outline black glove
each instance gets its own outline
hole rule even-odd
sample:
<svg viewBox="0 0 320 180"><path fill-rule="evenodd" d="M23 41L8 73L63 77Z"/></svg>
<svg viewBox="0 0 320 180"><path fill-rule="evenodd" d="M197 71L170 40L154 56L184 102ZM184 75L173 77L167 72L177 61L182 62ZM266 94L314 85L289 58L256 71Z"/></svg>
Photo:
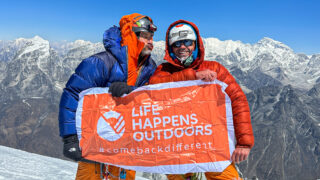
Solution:
<svg viewBox="0 0 320 180"><path fill-rule="evenodd" d="M77 137L77 135L71 135L64 138L63 139L64 144L63 151L64 156L71 159L75 161L80 161L82 158L82 154L79 147L79 141Z"/></svg>
<svg viewBox="0 0 320 180"><path fill-rule="evenodd" d="M124 94L128 94L133 90L131 86L128 85L124 82L115 82L111 83L111 84L109 88L109 93L113 94L111 95L115 97L120 97Z"/></svg>

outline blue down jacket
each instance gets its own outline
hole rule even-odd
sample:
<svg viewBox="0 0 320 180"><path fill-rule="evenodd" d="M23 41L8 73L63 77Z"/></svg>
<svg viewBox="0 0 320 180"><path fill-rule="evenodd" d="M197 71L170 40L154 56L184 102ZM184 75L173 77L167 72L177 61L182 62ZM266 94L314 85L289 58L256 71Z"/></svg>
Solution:
<svg viewBox="0 0 320 180"><path fill-rule="evenodd" d="M103 38L103 43L106 51L91 56L83 60L76 69L74 74L72 74L65 87L62 94L59 107L59 120L60 136L63 137L70 135L76 134L75 115L79 100L78 96L81 91L95 87L109 87L112 82L127 82L128 74L128 69L127 46L121 46L121 36L120 29L115 26L105 31ZM149 56L143 65L134 87L138 87L147 83L150 77L154 72L156 68L156 64Z"/></svg>

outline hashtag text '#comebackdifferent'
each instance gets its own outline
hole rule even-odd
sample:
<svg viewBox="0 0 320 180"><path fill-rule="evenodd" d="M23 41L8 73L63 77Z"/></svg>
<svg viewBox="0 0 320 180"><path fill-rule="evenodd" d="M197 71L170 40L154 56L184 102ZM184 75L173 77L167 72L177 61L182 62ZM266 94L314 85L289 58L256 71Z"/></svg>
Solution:
<svg viewBox="0 0 320 180"><path fill-rule="evenodd" d="M104 149L106 148L101 148L100 147L99 152L109 153L112 154L116 154L120 153L125 154L140 154L138 155L145 154L149 154L154 153L154 154L158 153L167 152L176 152L194 150L201 150L199 149L206 150L214 150L216 149L212 147L212 143L210 142L206 143L201 143L189 144L185 144L181 143L164 146L159 146L151 148L138 148L140 147L132 148L113 148L115 149L110 148Z"/></svg>

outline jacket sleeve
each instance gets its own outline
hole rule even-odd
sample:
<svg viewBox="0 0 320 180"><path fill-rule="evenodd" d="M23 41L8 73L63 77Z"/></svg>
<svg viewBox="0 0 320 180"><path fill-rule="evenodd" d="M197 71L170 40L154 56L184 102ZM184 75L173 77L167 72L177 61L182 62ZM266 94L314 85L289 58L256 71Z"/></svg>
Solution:
<svg viewBox="0 0 320 180"><path fill-rule="evenodd" d="M239 85L236 81L234 77L230 74L226 68L220 64L216 62L214 70L215 71L217 72L217 79L226 83L228 86L225 91L227 93L231 100L232 106L233 120L234 124L235 134L237 142L236 147L247 147L252 148L254 144L254 139L252 127L251 123L250 110L248 102L246 97L244 93Z"/></svg>
<svg viewBox="0 0 320 180"><path fill-rule="evenodd" d="M108 77L108 70L104 62L98 58L92 56L82 61L76 69L74 74L72 74L65 87L62 94L59 107L59 122L60 136L63 137L74 134L76 134L76 130L75 115L77 109L79 97L78 96L81 91L94 87L105 87L107 83Z"/></svg>
<svg viewBox="0 0 320 180"><path fill-rule="evenodd" d="M150 84L155 84L168 82L183 81L190 80L194 80L196 79L195 70L191 69L192 68L187 68L183 70L171 73L165 70L165 68L163 65L159 65L152 77L150 78L149 83Z"/></svg>

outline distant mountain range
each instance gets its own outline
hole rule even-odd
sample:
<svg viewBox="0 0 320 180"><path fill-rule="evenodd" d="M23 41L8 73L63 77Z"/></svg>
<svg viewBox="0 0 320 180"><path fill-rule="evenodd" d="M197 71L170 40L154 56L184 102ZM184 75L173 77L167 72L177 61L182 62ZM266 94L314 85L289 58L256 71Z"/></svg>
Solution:
<svg viewBox="0 0 320 180"><path fill-rule="evenodd" d="M215 38L206 38L204 42L206 53L206 60L217 61L224 65L236 79L246 93L250 106L255 138L255 145L248 160L240 164L240 169L244 177L251 178L255 176L261 179L316 179L320 177L320 54L309 55L298 54L281 42L265 37L255 44L245 44L239 41L221 41ZM62 144L58 129L58 105L61 93L68 79L82 59L104 50L102 43L93 43L81 40L71 42L51 43L36 35L34 38L28 39L20 38L13 41L0 41L0 144L6 146L54 157L62 158ZM159 65L163 61L164 49L164 41L154 42L154 48L152 56Z"/></svg>

